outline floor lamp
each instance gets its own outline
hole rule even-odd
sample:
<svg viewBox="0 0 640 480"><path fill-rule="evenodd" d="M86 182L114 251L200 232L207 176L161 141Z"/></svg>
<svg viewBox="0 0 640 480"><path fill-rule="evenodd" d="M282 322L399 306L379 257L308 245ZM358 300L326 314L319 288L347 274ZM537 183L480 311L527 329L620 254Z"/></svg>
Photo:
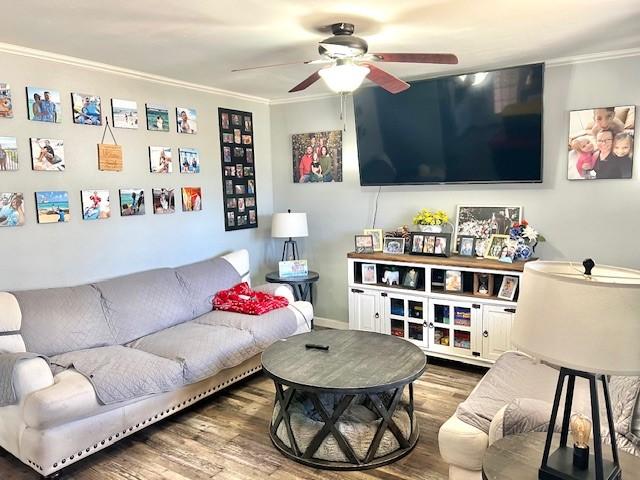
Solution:
<svg viewBox="0 0 640 480"><path fill-rule="evenodd" d="M640 323L638 316L640 309L640 271L606 266L594 266L593 260L584 260L583 265L567 262L532 262L525 265L511 339L516 348L558 369L559 375L539 475L540 480L578 479L589 480L608 480L621 478L608 385L608 375L640 376ZM586 378L589 384L591 407L591 420L570 418L576 377ZM598 392L599 383L602 388L606 411L606 419L611 439L612 461L603 458L603 451ZM559 448L551 453L551 445L565 383L566 390ZM593 455L589 451L589 422L593 431ZM571 423L574 448L566 447Z"/></svg>
<svg viewBox="0 0 640 480"><path fill-rule="evenodd" d="M306 213L292 213L290 209L285 213L274 213L272 217L272 238L287 238L283 246L282 257L282 261L289 260L299 260L299 255L296 242L293 238L307 237L308 233L307 218Z"/></svg>

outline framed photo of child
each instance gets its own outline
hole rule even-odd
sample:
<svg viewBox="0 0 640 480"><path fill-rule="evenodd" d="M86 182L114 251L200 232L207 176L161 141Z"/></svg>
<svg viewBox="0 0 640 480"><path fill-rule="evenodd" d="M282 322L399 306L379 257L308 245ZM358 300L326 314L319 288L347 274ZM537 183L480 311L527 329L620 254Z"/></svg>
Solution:
<svg viewBox="0 0 640 480"><path fill-rule="evenodd" d="M514 300L519 281L519 277L515 276L504 276L502 280L501 286L498 294L498 298L509 301L513 301Z"/></svg>
<svg viewBox="0 0 640 480"><path fill-rule="evenodd" d="M628 179L632 176L635 130L635 106L616 106L614 107L600 107L570 112L568 147L568 180Z"/></svg>

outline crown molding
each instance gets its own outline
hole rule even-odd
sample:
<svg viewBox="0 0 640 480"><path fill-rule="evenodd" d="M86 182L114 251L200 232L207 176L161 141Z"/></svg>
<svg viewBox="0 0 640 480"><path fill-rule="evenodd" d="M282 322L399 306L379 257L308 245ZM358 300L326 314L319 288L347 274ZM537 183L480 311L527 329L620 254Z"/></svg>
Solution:
<svg viewBox="0 0 640 480"><path fill-rule="evenodd" d="M325 92L325 93L300 96L284 97L283 98L271 99L269 103L271 105L276 105L296 103L312 101L321 100L329 98L339 98L339 94L331 92Z"/></svg>
<svg viewBox="0 0 640 480"><path fill-rule="evenodd" d="M552 67L574 64L587 63L608 60L612 60L631 57L640 56L640 47L627 49L603 52L587 54L551 59L545 62L547 66Z"/></svg>
<svg viewBox="0 0 640 480"><path fill-rule="evenodd" d="M219 95L264 104L269 104L270 100L266 98L260 97L189 82L130 69L70 56L0 42L0 53L4 53L74 66L91 70L123 76L135 79L171 86L189 89L210 94Z"/></svg>

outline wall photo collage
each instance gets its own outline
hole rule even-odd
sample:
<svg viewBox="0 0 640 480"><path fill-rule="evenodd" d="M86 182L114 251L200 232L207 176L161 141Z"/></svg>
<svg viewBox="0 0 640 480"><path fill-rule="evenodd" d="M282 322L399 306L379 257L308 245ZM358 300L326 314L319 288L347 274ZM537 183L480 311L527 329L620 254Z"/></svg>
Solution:
<svg viewBox="0 0 640 480"><path fill-rule="evenodd" d="M218 108L221 152L221 163L223 187L223 206L225 213L225 231L230 231L258 227L257 213L253 126L252 114L248 112Z"/></svg>

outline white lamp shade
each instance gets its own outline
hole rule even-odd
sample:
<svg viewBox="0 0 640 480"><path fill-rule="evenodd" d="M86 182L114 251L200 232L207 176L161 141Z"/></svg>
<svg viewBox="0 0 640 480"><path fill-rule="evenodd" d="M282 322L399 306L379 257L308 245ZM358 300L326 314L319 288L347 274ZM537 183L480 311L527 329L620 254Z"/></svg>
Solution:
<svg viewBox="0 0 640 480"><path fill-rule="evenodd" d="M321 69L318 73L332 91L339 93L347 93L355 91L362 83L371 70L367 67L349 63L337 65L327 68Z"/></svg>
<svg viewBox="0 0 640 480"><path fill-rule="evenodd" d="M580 263L538 261L526 264L523 275L511 340L518 349L552 365L591 373L636 376L640 375L640 271L606 266L595 266L590 278L584 274L584 269Z"/></svg>
<svg viewBox="0 0 640 480"><path fill-rule="evenodd" d="M307 217L306 213L275 213L272 217L272 238L284 238L307 237L308 235Z"/></svg>

